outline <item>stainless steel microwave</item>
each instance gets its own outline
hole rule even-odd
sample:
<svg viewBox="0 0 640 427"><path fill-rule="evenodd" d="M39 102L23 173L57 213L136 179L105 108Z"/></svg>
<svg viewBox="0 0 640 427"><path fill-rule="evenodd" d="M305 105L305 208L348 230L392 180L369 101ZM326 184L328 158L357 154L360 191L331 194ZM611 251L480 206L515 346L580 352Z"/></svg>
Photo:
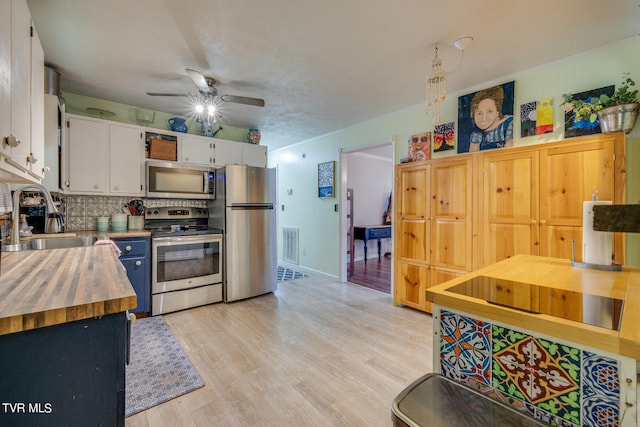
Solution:
<svg viewBox="0 0 640 427"><path fill-rule="evenodd" d="M215 199L215 169L204 166L191 165L174 162L154 161L148 160L146 163L146 196L150 198L206 199Z"/></svg>

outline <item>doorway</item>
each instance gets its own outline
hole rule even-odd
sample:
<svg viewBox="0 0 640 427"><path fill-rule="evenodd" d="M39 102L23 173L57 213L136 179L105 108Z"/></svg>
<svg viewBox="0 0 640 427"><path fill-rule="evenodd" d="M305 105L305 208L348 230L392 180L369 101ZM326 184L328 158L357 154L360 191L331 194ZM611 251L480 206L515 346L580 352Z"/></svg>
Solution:
<svg viewBox="0 0 640 427"><path fill-rule="evenodd" d="M394 153L392 141L370 146L340 153L341 199L342 210L341 221L343 257L341 263L342 281L353 283L387 293L391 293L392 261L392 239L388 237L368 240L365 247L365 241L360 239L351 240L351 225L360 227L360 238L364 227L369 230L378 226L384 226L386 221L385 213L391 206L391 194L393 187ZM382 231L390 235L391 226L387 224ZM353 246L353 254L349 253Z"/></svg>

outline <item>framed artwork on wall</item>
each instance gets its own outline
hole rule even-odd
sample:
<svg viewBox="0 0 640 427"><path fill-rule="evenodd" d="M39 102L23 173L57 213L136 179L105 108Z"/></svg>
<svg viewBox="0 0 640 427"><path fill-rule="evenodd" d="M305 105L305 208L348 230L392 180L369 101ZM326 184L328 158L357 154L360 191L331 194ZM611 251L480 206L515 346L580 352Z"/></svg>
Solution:
<svg viewBox="0 0 640 427"><path fill-rule="evenodd" d="M512 82L492 87L462 96L458 98L458 153L472 152L482 150L513 146L514 93L515 82Z"/></svg>
<svg viewBox="0 0 640 427"><path fill-rule="evenodd" d="M521 129L520 136L521 138L553 132L553 121L554 113L553 98L549 97L538 101L534 101L523 104L520 105L520 125Z"/></svg>
<svg viewBox="0 0 640 427"><path fill-rule="evenodd" d="M409 146L408 155L409 161L414 161L427 160L431 159L431 132L424 132L422 133L413 135L409 138L408 145Z"/></svg>
<svg viewBox="0 0 640 427"><path fill-rule="evenodd" d="M318 163L318 198L333 198L335 195L335 161L327 161L329 162Z"/></svg>
<svg viewBox="0 0 640 427"><path fill-rule="evenodd" d="M591 121L588 117L575 122L574 103L568 101L565 105L564 117L565 119L564 127L565 131L565 138L582 136L601 133L600 125L598 120ZM592 98L597 98L604 94L610 97L614 94L615 87L612 85L577 93L572 95L573 100L582 100L590 103Z"/></svg>
<svg viewBox="0 0 640 427"><path fill-rule="evenodd" d="M449 123L441 124L434 126L434 132L433 151L436 152L451 150L455 148L455 140L454 121Z"/></svg>

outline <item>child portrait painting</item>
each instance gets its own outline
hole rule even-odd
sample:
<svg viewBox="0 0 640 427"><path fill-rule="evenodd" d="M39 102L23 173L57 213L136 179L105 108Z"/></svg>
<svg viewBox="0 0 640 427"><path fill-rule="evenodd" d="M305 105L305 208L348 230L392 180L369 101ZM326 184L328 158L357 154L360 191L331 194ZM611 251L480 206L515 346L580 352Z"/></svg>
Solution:
<svg viewBox="0 0 640 427"><path fill-rule="evenodd" d="M415 134L410 137L408 141L409 149L408 155L409 161L416 161L427 160L431 159L431 132L424 132L419 134Z"/></svg>
<svg viewBox="0 0 640 427"><path fill-rule="evenodd" d="M459 97L458 102L458 153L469 152L513 146L514 126L514 82L511 82L492 87Z"/></svg>

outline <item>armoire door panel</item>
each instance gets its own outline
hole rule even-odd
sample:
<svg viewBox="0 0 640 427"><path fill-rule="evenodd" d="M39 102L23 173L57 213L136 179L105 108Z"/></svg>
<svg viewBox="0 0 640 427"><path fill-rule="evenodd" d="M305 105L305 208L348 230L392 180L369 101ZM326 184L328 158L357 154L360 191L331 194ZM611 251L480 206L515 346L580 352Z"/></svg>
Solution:
<svg viewBox="0 0 640 427"><path fill-rule="evenodd" d="M434 243L431 252L431 264L440 267L446 267L467 270L471 270L471 223L466 221L457 221L435 220L433 223L433 239Z"/></svg>
<svg viewBox="0 0 640 427"><path fill-rule="evenodd" d="M540 251L540 256L545 256L558 258L571 259L572 255L572 240L575 240L575 256L577 261L582 261L582 226L563 226L545 225L540 227L540 236L541 240Z"/></svg>
<svg viewBox="0 0 640 427"><path fill-rule="evenodd" d="M396 284L400 288L395 292L399 292L399 302L405 305L422 310L424 310L425 299L425 295L424 291L426 288L429 280L428 275L429 270L426 266L413 265L401 262L397 273Z"/></svg>
<svg viewBox="0 0 640 427"><path fill-rule="evenodd" d="M400 196L401 206L400 214L405 217L411 217L426 218L428 214L428 183L427 179L429 171L428 167L403 171L400 185L402 194Z"/></svg>
<svg viewBox="0 0 640 427"><path fill-rule="evenodd" d="M428 231L429 226L429 222L425 220L413 220L403 219L398 225L400 228L401 241L398 247L400 257L427 262L429 255L428 247L429 237Z"/></svg>
<svg viewBox="0 0 640 427"><path fill-rule="evenodd" d="M539 246L537 238L537 234L538 229L537 225L507 224L489 224L482 242L484 265L489 265L513 256L518 254L539 255Z"/></svg>
<svg viewBox="0 0 640 427"><path fill-rule="evenodd" d="M540 219L548 224L559 225L582 225L583 202L591 200L593 191L597 191L599 200L614 200L613 148L613 144L598 142L583 145L540 150Z"/></svg>
<svg viewBox="0 0 640 427"><path fill-rule="evenodd" d="M431 216L437 218L452 218L467 219L470 210L471 172L467 160L462 163L432 166L431 183Z"/></svg>
<svg viewBox="0 0 640 427"><path fill-rule="evenodd" d="M485 160L484 168L486 173L485 198L486 217L488 221L530 222L531 219L537 218L537 181L535 177L537 170L537 157L532 153L526 157L502 156L490 157Z"/></svg>

